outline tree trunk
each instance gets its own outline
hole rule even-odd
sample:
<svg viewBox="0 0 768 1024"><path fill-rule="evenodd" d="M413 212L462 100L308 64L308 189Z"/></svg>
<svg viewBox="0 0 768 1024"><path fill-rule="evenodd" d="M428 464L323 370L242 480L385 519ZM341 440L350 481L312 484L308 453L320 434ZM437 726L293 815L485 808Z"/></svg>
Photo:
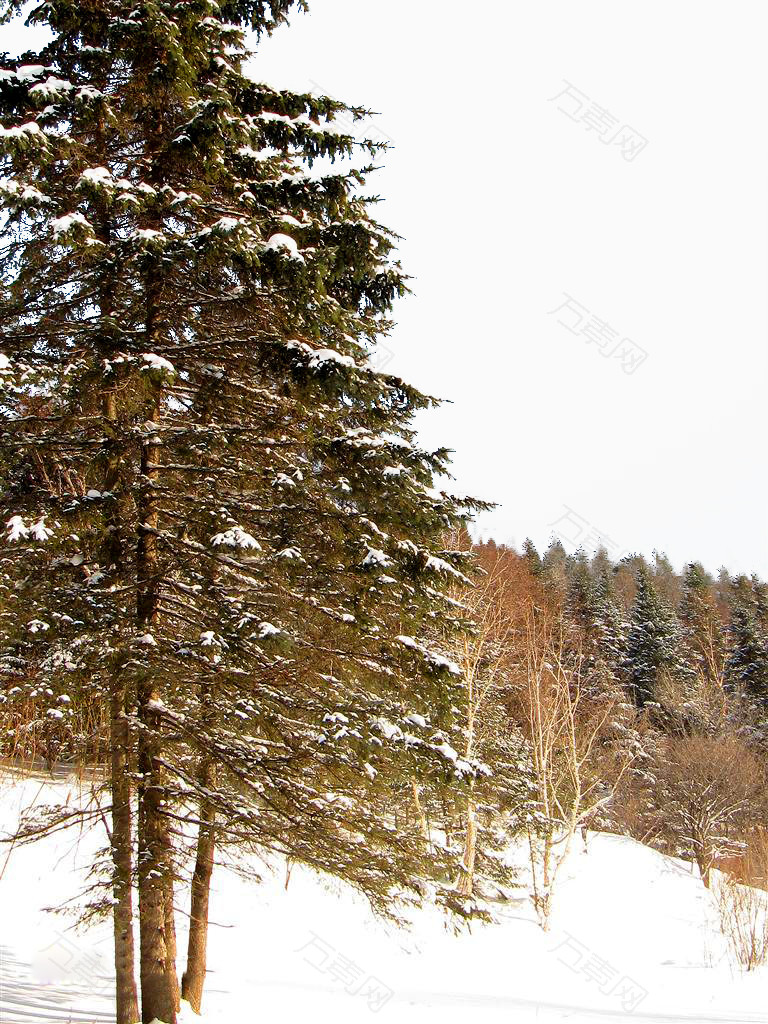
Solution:
<svg viewBox="0 0 768 1024"><path fill-rule="evenodd" d="M139 729L138 750L141 781L139 789L139 871L140 965L142 1016L144 1024L157 1020L169 1024L176 1024L177 997L170 967L174 939L168 925L173 909L168 907L168 892L172 884L171 843L163 807L167 792L165 773L160 761L161 748L162 711L155 685L152 661L153 640L148 646L148 664L137 686ZM142 488L139 500L139 533L137 553L137 619L140 627L150 631L157 624L159 604L158 506L155 491L160 450L160 439L151 433L143 442L141 457ZM161 416L160 397L158 389L151 418L157 424ZM148 335L152 337L152 318L148 315ZM150 297L147 309L153 309Z"/></svg>
<svg viewBox="0 0 768 1024"><path fill-rule="evenodd" d="M412 780L412 794L419 822L421 834L428 844L430 838L428 822L421 803L419 787L416 781Z"/></svg>
<svg viewBox="0 0 768 1024"><path fill-rule="evenodd" d="M210 888L215 852L215 811L210 801L203 799L200 804L200 822L195 866L191 886L191 903L189 937L186 969L182 981L182 996L197 1014L201 1012L203 990L207 964L207 942Z"/></svg>
<svg viewBox="0 0 768 1024"><path fill-rule="evenodd" d="M112 682L110 723L112 820L111 844L113 867L113 899L114 958L116 979L116 1024L136 1024L139 1018L135 970L135 957L133 928L132 831L131 786L127 773L128 763L128 727L125 712L125 688L117 675Z"/></svg>
<svg viewBox="0 0 768 1024"><path fill-rule="evenodd" d="M177 944L175 924L174 897L174 880L173 875L170 870L165 877L165 897L164 902L166 935L167 961L166 965L173 999L176 1011L180 1011L180 991L177 968ZM170 862L170 850L169 852L169 864Z"/></svg>
<svg viewBox="0 0 768 1024"><path fill-rule="evenodd" d="M705 887L709 889L711 886L711 864L712 858L708 851L701 850L697 852L695 857L702 881Z"/></svg>
<svg viewBox="0 0 768 1024"><path fill-rule="evenodd" d="M118 668L110 681L110 731L112 822L111 845L113 872L113 900L114 963L116 980L116 1024L136 1024L139 1018L135 968L135 948L133 928L133 833L132 786L128 772L130 765L130 736L126 714L127 697L125 676ZM102 396L102 410L108 433L107 448L108 454L103 490L113 492L118 484L121 459L115 450L113 433L118 420L117 404L114 389L107 389ZM108 520L108 528L104 557L106 565L122 567L123 555L119 518L112 507ZM106 286L101 297L102 313L111 314L111 296ZM102 238L109 239L108 226L102 227ZM105 338L105 353L111 351Z"/></svg>
<svg viewBox="0 0 768 1024"><path fill-rule="evenodd" d="M143 1024L157 1020L169 1024L176 1024L176 1001L169 970L169 945L167 927L167 894L169 873L167 825L162 810L165 789L161 768L158 762L159 744L159 716L153 703L154 694L150 682L143 680L139 688L139 711L140 727L139 750L139 769L142 779L139 791L139 898L141 999Z"/></svg>
<svg viewBox="0 0 768 1024"><path fill-rule="evenodd" d="M207 942L210 890L214 861L216 834L216 813L214 803L205 795L215 786L215 767L207 753L203 753L200 760L198 776L201 795L199 805L199 821L196 859L191 886L190 922L186 969L182 979L182 995L196 1013L201 1013L202 999L207 966ZM201 685L200 697L204 725L210 727L215 719L214 687L211 682L204 680Z"/></svg>
<svg viewBox="0 0 768 1024"><path fill-rule="evenodd" d="M474 887L474 870L476 857L477 835L477 829L476 810L473 798L473 792L474 786L471 785L467 800L467 820L463 855L462 860L462 870L457 881L456 888L458 892L466 896L472 896ZM476 711L475 700L474 673L468 673L468 729L465 756L468 761L474 756L475 715Z"/></svg>
<svg viewBox="0 0 768 1024"><path fill-rule="evenodd" d="M474 804L470 798L467 809L467 822L464 851L462 859L462 869L456 887L458 892L467 896L472 896L474 887L474 872L476 856L477 826L476 815Z"/></svg>

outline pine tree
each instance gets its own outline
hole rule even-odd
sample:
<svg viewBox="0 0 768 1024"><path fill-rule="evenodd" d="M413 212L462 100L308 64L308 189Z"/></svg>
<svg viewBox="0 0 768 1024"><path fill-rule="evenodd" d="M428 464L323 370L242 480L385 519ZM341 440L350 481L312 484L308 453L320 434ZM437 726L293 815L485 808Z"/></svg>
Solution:
<svg viewBox="0 0 768 1024"><path fill-rule="evenodd" d="M110 725L113 889L119 1024L137 1019L129 922L133 922L132 879L138 867L141 1018L174 1021L178 1000L175 966L174 888L190 852L194 858L191 943L184 992L199 1010L205 962L206 901L215 844L239 843L285 854L346 878L386 911L397 889L419 889L419 877L435 867L420 835L394 833L388 816L392 793L403 780L468 780L476 767L455 754L456 667L422 641L427 629L455 614L442 592L463 575L464 555L441 550L440 537L477 506L434 490L433 479L447 471L447 453L420 450L410 421L434 401L367 363L405 281L394 255L395 236L374 221L361 170L312 173L313 160L349 158L361 147L333 122L338 114L364 115L331 99L274 91L244 76L244 31L269 32L295 5L291 2L151 3L45 4L33 15L54 33L44 53L27 56L0 74L5 229L2 252L2 453L9 484L3 495L9 544L2 566L13 596L2 626L3 657L16 688L25 671L45 675L49 716L64 728L71 704L91 704ZM199 827L197 846L187 851L179 821Z"/></svg>
<svg viewBox="0 0 768 1024"><path fill-rule="evenodd" d="M533 577L539 577L542 573L542 560L533 542L530 538L526 538L523 545L522 552L522 557L526 560L530 572Z"/></svg>
<svg viewBox="0 0 768 1024"><path fill-rule="evenodd" d="M735 694L762 701L768 700L768 638L761 612L761 593L747 577L739 577L732 583L731 616L728 628L729 642L725 670L725 679L729 690Z"/></svg>
<svg viewBox="0 0 768 1024"><path fill-rule="evenodd" d="M584 552L581 549L567 559L566 567L567 575L567 587L565 605L566 613L573 623L579 627L587 639L591 638L594 621L594 583L592 578L588 561Z"/></svg>
<svg viewBox="0 0 768 1024"><path fill-rule="evenodd" d="M609 573L613 571L614 567L608 552L604 545L600 545L596 550L590 562L590 568L594 578L598 578L604 573Z"/></svg>
<svg viewBox="0 0 768 1024"><path fill-rule="evenodd" d="M594 585L594 625L597 647L601 660L614 678L619 678L626 657L627 635L627 625L617 603L612 577L612 570L601 569Z"/></svg>
<svg viewBox="0 0 768 1024"><path fill-rule="evenodd" d="M625 627L615 601L610 570L601 569L596 575L585 555L580 551L568 560L568 589L565 608L567 617L578 629L581 649L584 653L586 666L594 675L598 688L619 678L625 655Z"/></svg>
<svg viewBox="0 0 768 1024"><path fill-rule="evenodd" d="M754 597L756 611L759 623L763 629L768 630L768 584L762 581L756 574L752 574L750 580Z"/></svg>
<svg viewBox="0 0 768 1024"><path fill-rule="evenodd" d="M567 572L568 556L562 543L558 538L553 536L542 558L542 577L549 587L556 599L564 601L567 593Z"/></svg>
<svg viewBox="0 0 768 1024"><path fill-rule="evenodd" d="M642 707L657 700L659 684L665 674L671 677L679 675L682 670L679 647L680 641L679 630L673 613L657 594L648 569L642 566L636 573L636 592L627 639L625 669L631 692L638 707Z"/></svg>

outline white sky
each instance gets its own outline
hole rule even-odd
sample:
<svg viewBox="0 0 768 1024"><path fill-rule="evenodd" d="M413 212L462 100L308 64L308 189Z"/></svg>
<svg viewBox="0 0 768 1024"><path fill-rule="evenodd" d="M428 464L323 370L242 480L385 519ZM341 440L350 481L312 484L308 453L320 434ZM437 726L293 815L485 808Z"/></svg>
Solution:
<svg viewBox="0 0 768 1024"><path fill-rule="evenodd" d="M501 507L480 519L481 533L518 546L528 534L542 549L555 532L571 547L606 534L611 552L664 550L678 566L696 557L712 570L768 572L766 542L765 392L768 357L768 135L766 125L768 9L763 0L633 0L491 0L478 7L452 0L311 0L311 10L263 44L252 71L275 86L322 91L381 112L374 126L395 144L371 188L384 198L378 217L405 237L400 254L416 294L398 305L388 369L453 402L421 420L423 443L453 447L458 489L498 502ZM592 330L596 318L608 324L622 344L613 356L566 328ZM631 150L609 138L627 124L648 142L630 161ZM630 375L619 357L628 337L648 355ZM616 121L602 136L587 127L600 109ZM568 293L580 306L555 313ZM556 99L569 81L578 92ZM0 47L12 49L5 29Z"/></svg>
<svg viewBox="0 0 768 1024"><path fill-rule="evenodd" d="M765 407L768 319L768 136L766 126L768 9L763 0L644 0L546 0L469 4L443 0L311 0L311 10L263 44L254 71L277 86L319 88L381 112L375 125L395 142L374 187L385 199L378 216L401 234L403 264L414 277L415 296L399 305L390 369L454 403L422 421L425 442L453 447L459 488L500 503L500 508L480 520L483 533L520 544L527 534L543 547L553 531L579 543L598 530L615 542L615 550L666 551L677 565L698 557L709 567L768 573L766 542ZM557 322L590 329L590 315L548 314L565 301L564 293L649 353L633 374ZM557 108L590 118L599 106L649 140L633 160ZM565 88L564 79L580 90L581 98L549 101Z"/></svg>

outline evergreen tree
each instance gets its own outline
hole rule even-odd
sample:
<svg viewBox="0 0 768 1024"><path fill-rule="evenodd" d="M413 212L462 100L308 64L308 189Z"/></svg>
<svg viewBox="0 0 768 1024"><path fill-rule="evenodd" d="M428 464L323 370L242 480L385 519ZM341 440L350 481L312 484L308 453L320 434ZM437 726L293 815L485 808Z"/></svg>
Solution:
<svg viewBox="0 0 768 1024"><path fill-rule="evenodd" d="M755 607L759 623L764 630L768 630L768 585L759 579L757 575L753 574L750 579L755 602Z"/></svg>
<svg viewBox="0 0 768 1024"><path fill-rule="evenodd" d="M733 693L762 701L768 699L768 639L762 617L761 594L746 577L741 577L732 582L731 617L728 629L729 643L725 669L726 684Z"/></svg>
<svg viewBox="0 0 768 1024"><path fill-rule="evenodd" d="M557 599L564 601L567 593L567 572L568 556L562 542L553 536L542 558L542 577Z"/></svg>
<svg viewBox="0 0 768 1024"><path fill-rule="evenodd" d="M587 558L583 550L579 549L576 553L568 558L566 563L567 579L567 587L565 605L566 613L573 623L577 625L587 638L591 633L594 623L594 585Z"/></svg>
<svg viewBox="0 0 768 1024"><path fill-rule="evenodd" d="M603 686L610 680L618 679L623 664L625 652L625 628L615 600L611 578L611 570L601 569L596 576L584 552L578 552L568 560L568 591L565 608L568 618L577 627L589 669L596 674Z"/></svg>
<svg viewBox="0 0 768 1024"><path fill-rule="evenodd" d="M713 584L713 590L718 611L722 620L727 621L730 611L732 587L732 580L728 571L725 567L721 567L717 577Z"/></svg>
<svg viewBox="0 0 768 1024"><path fill-rule="evenodd" d="M312 174L314 159L351 157L360 146L333 122L337 114L364 115L330 99L273 90L246 77L244 31L269 32L296 6L291 0L78 5L58 0L31 15L53 32L46 50L11 63L0 75L4 232L1 254L2 390L0 445L8 485L3 494L8 546L1 565L10 597L1 635L8 699L25 699L25 673L45 674L46 715L65 728L72 703L90 703L108 723L112 824L112 891L120 1024L137 1019L132 942L132 881L137 871L142 1020L174 1022L179 995L175 972L174 884L186 861L177 821L196 823L189 956L183 994L199 1009L205 965L207 895L216 844L242 843L305 861L355 883L381 909L435 866L421 836L394 832L389 819L393 791L405 780L469 780L477 767L456 755L456 667L422 641L427 629L456 615L444 589L463 576L464 555L441 549L440 537L476 507L434 490L433 479L447 470L447 453L420 450L410 425L415 412L434 403L400 380L371 370L368 359L406 282L393 256L395 237L373 219L362 170Z"/></svg>
<svg viewBox="0 0 768 1024"><path fill-rule="evenodd" d="M614 678L619 678L626 657L627 637L627 625L617 604L611 570L603 569L599 574L594 585L594 624L597 648L602 662L608 669Z"/></svg>
<svg viewBox="0 0 768 1024"><path fill-rule="evenodd" d="M648 569L642 566L636 573L636 592L627 639L625 669L631 692L638 707L642 707L657 699L659 683L665 674L671 677L678 676L682 670L679 647L680 639L678 626L673 613L657 594Z"/></svg>
<svg viewBox="0 0 768 1024"><path fill-rule="evenodd" d="M635 600L637 589L637 577L639 572L644 571L650 573L650 569L644 556L636 554L627 554L616 564L613 575L613 584L620 606L625 614L629 615Z"/></svg>
<svg viewBox="0 0 768 1024"><path fill-rule="evenodd" d="M614 567L608 552L604 545L600 545L596 550L590 562L590 568L594 579L598 579L604 573L611 573Z"/></svg>
<svg viewBox="0 0 768 1024"><path fill-rule="evenodd" d="M523 545L522 552L523 559L525 559L532 576L537 577L541 576L542 572L542 560L533 542L530 538L526 538Z"/></svg>

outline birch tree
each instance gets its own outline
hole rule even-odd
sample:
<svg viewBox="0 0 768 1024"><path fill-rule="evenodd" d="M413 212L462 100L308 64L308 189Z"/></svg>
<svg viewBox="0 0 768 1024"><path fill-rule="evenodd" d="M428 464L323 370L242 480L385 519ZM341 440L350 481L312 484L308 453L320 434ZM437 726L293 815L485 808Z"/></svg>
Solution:
<svg viewBox="0 0 768 1024"><path fill-rule="evenodd" d="M479 856L487 873L499 868L493 857L494 852L513 841L522 829L522 823L530 807L530 765L528 748L512 715L515 687L515 662L520 611L523 605L516 578L517 559L504 552L495 552L480 561L485 574L472 588L456 591L475 627L459 639L457 660L462 672L464 727L463 757L470 761L478 760L489 766L487 776L469 780L463 809L464 835L460 870L456 884L457 891L468 899L474 895L476 868Z"/></svg>
<svg viewBox="0 0 768 1024"><path fill-rule="evenodd" d="M530 609L522 644L519 674L520 712L531 749L536 811L529 824L528 839L533 901L543 930L549 928L557 886L577 832L602 807L610 802L632 760L631 752L619 748L612 754L603 750L608 726L621 700L606 696L597 703L590 698L584 675L583 656L559 619L553 619L542 610Z"/></svg>

